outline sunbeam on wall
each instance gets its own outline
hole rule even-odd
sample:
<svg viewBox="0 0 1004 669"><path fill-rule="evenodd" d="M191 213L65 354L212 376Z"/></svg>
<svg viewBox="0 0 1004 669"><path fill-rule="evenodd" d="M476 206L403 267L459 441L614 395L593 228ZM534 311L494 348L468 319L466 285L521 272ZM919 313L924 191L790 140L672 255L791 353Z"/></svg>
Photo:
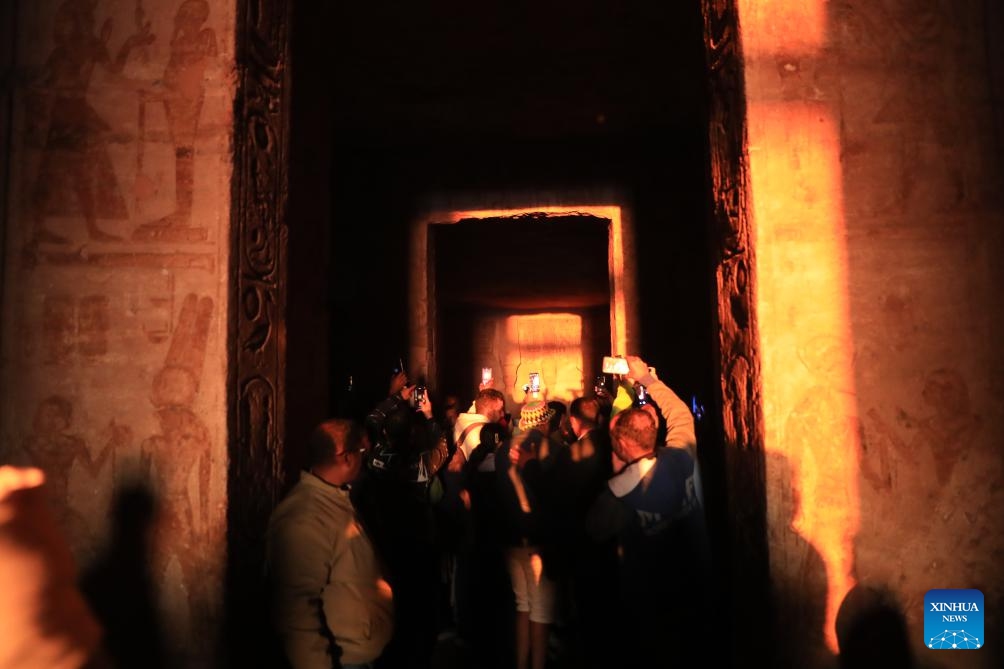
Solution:
<svg viewBox="0 0 1004 669"><path fill-rule="evenodd" d="M786 459L801 502L794 518L786 518L777 499L785 482L768 470L768 510L772 527L780 530L788 524L821 554L826 567L827 591L825 634L830 650L837 651L833 625L840 602L852 586L853 537L858 527L858 439L847 290L847 272L841 204L838 137L832 119L824 106L789 104L750 104L750 165L756 233L758 281L757 304L761 341L766 452Z"/></svg>
<svg viewBox="0 0 1004 669"><path fill-rule="evenodd" d="M769 533L772 578L779 598L785 592L817 593L827 601L804 604L821 609L816 630L831 653L838 652L834 624L841 601L854 584L853 541L859 526L859 438L853 368L853 344L849 315L848 274L838 125L829 102L809 102L786 95L777 70L778 59L813 58L825 46L827 3L821 0L738 0L744 52L748 60L747 97L750 185L757 254L757 310L761 349Z"/></svg>
<svg viewBox="0 0 1004 669"><path fill-rule="evenodd" d="M822 47L826 36L827 0L738 0L743 35L776 35L783 31L782 40L765 39L743 41L744 54L748 59L763 56L770 58L782 55L815 55Z"/></svg>
<svg viewBox="0 0 1004 669"><path fill-rule="evenodd" d="M544 313L540 314L508 316L505 320L505 341L504 362L506 390L517 403L526 400L521 388L529 382L529 372L539 372L541 385L545 398L568 402L583 395L584 386L583 377L582 318L574 314L560 313Z"/></svg>

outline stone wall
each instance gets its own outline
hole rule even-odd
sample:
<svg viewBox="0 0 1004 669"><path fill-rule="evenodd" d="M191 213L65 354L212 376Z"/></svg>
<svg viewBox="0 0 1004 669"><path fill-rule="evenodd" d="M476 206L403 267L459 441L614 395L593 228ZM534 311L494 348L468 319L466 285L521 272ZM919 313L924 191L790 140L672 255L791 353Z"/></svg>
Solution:
<svg viewBox="0 0 1004 669"><path fill-rule="evenodd" d="M740 0L738 21L743 52L748 126L749 188L756 249L756 303L762 378L770 571L781 626L774 635L800 641L786 645L798 666L826 666L838 648L854 641L855 624L868 609L902 613L908 651L926 666L998 666L1004 656L992 643L974 655L931 651L924 647L923 596L931 588L979 588L987 598L987 638L1000 639L1004 586L999 567L1004 549L1003 505L1004 363L999 345L1004 329L999 258L1004 250L1000 116L999 52L990 47L1003 34L999 13L983 1L769 2Z"/></svg>
<svg viewBox="0 0 1004 669"><path fill-rule="evenodd" d="M208 661L221 613L225 547L227 314L234 77L234 3L200 0L155 3L114 0L17 1L8 184L4 215L0 460L35 463L46 469L52 501L62 519L88 583L97 583L98 608L121 606L109 588L143 585L124 583L130 574L106 572L130 537L151 554L147 563L152 602L148 626L162 630L167 655L189 656L178 663L193 667ZM124 536L117 521L141 523ZM140 541L146 530L153 544Z"/></svg>

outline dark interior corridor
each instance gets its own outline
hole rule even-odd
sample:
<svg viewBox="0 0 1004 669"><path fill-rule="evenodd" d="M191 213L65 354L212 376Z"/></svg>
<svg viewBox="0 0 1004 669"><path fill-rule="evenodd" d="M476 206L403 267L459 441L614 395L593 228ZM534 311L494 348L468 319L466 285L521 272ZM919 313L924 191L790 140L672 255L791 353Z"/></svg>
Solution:
<svg viewBox="0 0 1004 669"><path fill-rule="evenodd" d="M325 8L323 15L295 16L292 45L297 68L292 102L291 213L317 226L290 231L287 480L291 480L308 427L327 414L361 417L385 395L391 368L408 349L410 266L427 259L412 257L411 225L432 209L505 209L515 201L523 208L585 202L608 205L611 193L630 214L635 244L625 250L625 267L637 280L638 351L683 398L703 404L708 411L698 427L708 506L722 565L726 564L721 439L714 427L715 342L712 336L715 290L709 236L710 209L705 66L698 4L643 2L630 11L611 2L501 5L491 30L473 29L484 10L453 2L441 6L388 8L344 3ZM525 221L477 222L477 233L437 232L435 266L465 280L446 279L457 291L435 284L439 387L430 388L434 401L448 392L470 397L474 388L455 388L479 373L469 348L470 317L487 313L523 314L572 308L590 323L589 362L584 362L583 379L588 388L601 356L610 353L606 248L588 250L600 258L593 274L579 256L589 241L555 223ZM535 258L531 277L514 264L527 254ZM512 229L497 236L487 230L494 224ZM463 255L463 264L444 259L442 253ZM317 331L329 333L322 347ZM317 374L321 360L329 373ZM546 236L535 230L549 224Z"/></svg>

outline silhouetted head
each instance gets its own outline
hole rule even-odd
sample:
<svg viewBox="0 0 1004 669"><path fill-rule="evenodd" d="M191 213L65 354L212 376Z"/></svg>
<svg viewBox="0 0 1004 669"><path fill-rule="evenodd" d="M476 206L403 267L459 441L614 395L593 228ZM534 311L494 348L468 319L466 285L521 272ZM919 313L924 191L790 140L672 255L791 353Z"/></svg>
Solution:
<svg viewBox="0 0 1004 669"><path fill-rule="evenodd" d="M459 399L454 395L449 395L445 398L444 407L444 414L447 422L451 427L455 424L460 410L459 405Z"/></svg>
<svg viewBox="0 0 1004 669"><path fill-rule="evenodd" d="M598 427L600 418L600 409L599 402L594 398L588 398L583 397L574 399L569 408L569 419L572 429L577 436L584 432Z"/></svg>
<svg viewBox="0 0 1004 669"><path fill-rule="evenodd" d="M649 413L641 409L632 408L617 413L611 424L611 444L616 455L624 462L629 462L650 453L654 452L656 446L657 430L657 425Z"/></svg>
<svg viewBox="0 0 1004 669"><path fill-rule="evenodd" d="M858 584L848 592L839 608L835 623L835 629L840 650L839 665L848 669L862 667L881 667L885 669L906 669L913 666L909 639L905 619L899 607L889 593Z"/></svg>
<svg viewBox="0 0 1004 669"><path fill-rule="evenodd" d="M505 414L505 396L499 391L492 388L487 388L479 391L474 403L476 413L485 416L489 422L494 423L501 421Z"/></svg>
<svg viewBox="0 0 1004 669"><path fill-rule="evenodd" d="M550 432L553 433L558 431L562 421L567 413L566 407L564 403L556 400L547 401L547 407L553 411L554 413L549 423Z"/></svg>
<svg viewBox="0 0 1004 669"><path fill-rule="evenodd" d="M482 427L480 431L480 441L479 446L488 448L489 450L494 451L502 445L506 438L505 428L498 424L490 424Z"/></svg>
<svg viewBox="0 0 1004 669"><path fill-rule="evenodd" d="M364 430L352 421L345 419L331 419L320 424L308 438L306 469L331 484L338 485L351 482L357 478L361 468L364 452L368 449L369 443Z"/></svg>

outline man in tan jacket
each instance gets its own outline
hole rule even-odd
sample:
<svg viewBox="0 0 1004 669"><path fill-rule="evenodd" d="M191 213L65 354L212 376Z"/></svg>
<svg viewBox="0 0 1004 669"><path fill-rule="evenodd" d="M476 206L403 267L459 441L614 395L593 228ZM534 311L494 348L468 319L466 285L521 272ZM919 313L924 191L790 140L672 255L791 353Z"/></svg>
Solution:
<svg viewBox="0 0 1004 669"><path fill-rule="evenodd" d="M349 421L337 419L320 424L308 443L308 464L299 481L271 515L267 533L267 567L273 595L273 619L287 658L294 669L370 668L393 634L391 589L382 577L371 542L358 521L349 496L349 486L359 475L367 443L363 429Z"/></svg>

